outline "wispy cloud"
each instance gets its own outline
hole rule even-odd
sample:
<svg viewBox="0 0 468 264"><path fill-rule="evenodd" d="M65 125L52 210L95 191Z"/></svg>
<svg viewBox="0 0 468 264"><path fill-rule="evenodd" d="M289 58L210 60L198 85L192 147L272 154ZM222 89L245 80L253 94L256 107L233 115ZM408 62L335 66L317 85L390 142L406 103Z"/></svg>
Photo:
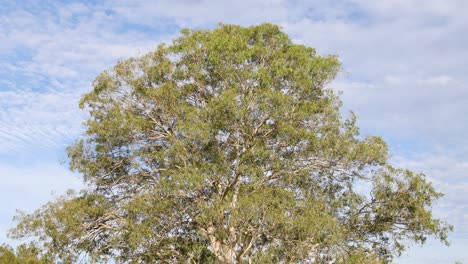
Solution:
<svg viewBox="0 0 468 264"><path fill-rule="evenodd" d="M70 107L70 103L78 101L79 94L68 92L45 92L45 93L29 91L0 91L0 104L3 109L0 113L0 154L4 154L19 149L25 149L35 145L45 145L54 147L78 136L82 129L80 123L83 116L74 107Z"/></svg>
<svg viewBox="0 0 468 264"><path fill-rule="evenodd" d="M152 49L160 41L174 32L156 35L136 30L120 30L125 27L125 18L116 17L107 13L105 8L97 5L89 6L81 4L74 4L55 6L43 6L31 3L29 5L4 11L0 18L0 36L2 43L0 50L0 58L4 58L0 63L0 154L35 145L52 147L77 136L80 131L80 125L83 118L77 107L78 100L83 93L90 90L92 79L102 70L110 66L119 59L142 54Z"/></svg>

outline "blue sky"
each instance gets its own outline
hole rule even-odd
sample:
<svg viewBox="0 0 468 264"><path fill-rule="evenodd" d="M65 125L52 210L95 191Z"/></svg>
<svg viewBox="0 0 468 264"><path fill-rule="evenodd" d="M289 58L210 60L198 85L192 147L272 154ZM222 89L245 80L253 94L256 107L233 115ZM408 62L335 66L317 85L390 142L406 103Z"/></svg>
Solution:
<svg viewBox="0 0 468 264"><path fill-rule="evenodd" d="M354 110L358 116L362 133L382 136L389 142L394 164L425 173L438 189L446 193L434 208L435 214L455 225L455 232L451 234L452 247L446 247L435 241L429 241L425 247L413 246L396 263L453 263L458 260L468 264L468 252L464 248L468 243L468 176L468 77L466 73L468 57L468 2L463 0L379 0L308 1L258 0L227 1L213 0L187 1L11 1L3 0L0 6L0 243L9 242L5 235L7 229L15 225L11 220L18 208L29 212L70 188L81 187L80 178L67 170L64 148L80 135L85 114L78 109L77 103L81 95L91 89L91 81L102 70L113 65L119 59L141 55L153 49L161 42L168 42L177 35L180 28L211 28L220 22L247 25L269 22L281 25L294 41L314 47L322 54L338 54L343 64L343 72L329 87L343 92L344 110Z"/></svg>

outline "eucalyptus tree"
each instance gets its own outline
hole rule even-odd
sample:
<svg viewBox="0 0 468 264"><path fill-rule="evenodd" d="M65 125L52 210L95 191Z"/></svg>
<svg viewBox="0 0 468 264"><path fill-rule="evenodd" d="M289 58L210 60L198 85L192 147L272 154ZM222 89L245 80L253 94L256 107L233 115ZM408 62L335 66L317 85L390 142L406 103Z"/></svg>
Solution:
<svg viewBox="0 0 468 264"><path fill-rule="evenodd" d="M38 256L39 254L39 249L32 245L25 244L20 246L15 250L10 246L4 244L0 246L0 264L46 264L54 261L53 258L48 258L44 255L41 260Z"/></svg>
<svg viewBox="0 0 468 264"><path fill-rule="evenodd" d="M354 114L344 119L340 114L341 101L328 87L341 68L337 56L320 56L313 48L294 43L276 25L264 24L249 27L222 24L212 30L182 30L181 35L169 45L161 45L146 55L121 61L112 68L104 71L94 80L93 90L81 98L80 106L89 113L83 136L68 148L71 169L81 173L87 188L82 191L69 193L32 213L18 216L18 226L9 233L14 238L31 237L41 254L70 264L86 256L88 262L149 263L387 263L403 251L409 241L423 243L429 235L446 242L451 226L432 216L431 205L441 194L433 188L424 175L390 166L387 144L379 137L360 135Z"/></svg>

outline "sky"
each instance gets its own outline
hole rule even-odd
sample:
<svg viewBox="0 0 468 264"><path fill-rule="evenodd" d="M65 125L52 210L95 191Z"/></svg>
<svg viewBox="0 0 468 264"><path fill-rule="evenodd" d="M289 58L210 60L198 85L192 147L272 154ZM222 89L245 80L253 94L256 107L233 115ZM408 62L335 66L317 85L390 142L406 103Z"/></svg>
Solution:
<svg viewBox="0 0 468 264"><path fill-rule="evenodd" d="M299 0L295 1L275 0L239 0L235 1L203 0L183 1L177 0L91 1L30 1L0 0L0 243L12 243L6 236L6 231L15 225L12 219L18 208L29 213L68 189L81 187L80 176L67 170L65 148L81 135L86 114L78 109L78 99L91 89L92 80L103 70L112 66L119 60L144 54L155 49L160 42L169 43L184 28L212 28L221 22L246 26L267 22L278 24L295 42L316 48L319 54L337 54L343 64L342 72L329 87L342 92L343 112L353 110L358 116L362 134L382 136L389 144L392 156L391 164L425 173L437 189L447 194L434 206L434 214L456 226L450 236L451 246L447 247L432 239L422 247L413 244L395 263L468 263L468 178L466 174L468 167L468 62L468 1L462 0Z"/></svg>

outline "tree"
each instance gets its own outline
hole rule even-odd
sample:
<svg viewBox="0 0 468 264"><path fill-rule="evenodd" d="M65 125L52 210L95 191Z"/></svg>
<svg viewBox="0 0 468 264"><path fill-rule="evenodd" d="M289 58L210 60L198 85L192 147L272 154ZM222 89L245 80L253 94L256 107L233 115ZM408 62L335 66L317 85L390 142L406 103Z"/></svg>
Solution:
<svg viewBox="0 0 468 264"><path fill-rule="evenodd" d="M19 224L11 233L12 238L32 237L42 253L70 264L85 255L90 263L111 260L120 263L171 263L175 262L206 263L386 263L403 251L408 241L423 243L428 236L435 236L445 243L450 226L431 215L432 202L441 196L421 174L391 167L386 143L380 137L360 136L354 114L344 120L340 115L340 100L327 86L341 68L336 56L319 56L313 48L295 44L276 25L264 24L246 28L233 25L220 25L213 30L184 30L171 46L161 45L154 51L138 58L131 58L100 74L93 83L94 89L82 98L79 105L89 112L84 135L68 148L71 169L81 173L88 188L78 193L71 192L32 213L18 215ZM367 188L369 193L357 192Z"/></svg>
<svg viewBox="0 0 468 264"><path fill-rule="evenodd" d="M50 263L53 259L47 259L46 255L41 258L38 257L39 251L34 245L20 245L15 252L10 246L6 245L0 245L0 264L43 264Z"/></svg>

